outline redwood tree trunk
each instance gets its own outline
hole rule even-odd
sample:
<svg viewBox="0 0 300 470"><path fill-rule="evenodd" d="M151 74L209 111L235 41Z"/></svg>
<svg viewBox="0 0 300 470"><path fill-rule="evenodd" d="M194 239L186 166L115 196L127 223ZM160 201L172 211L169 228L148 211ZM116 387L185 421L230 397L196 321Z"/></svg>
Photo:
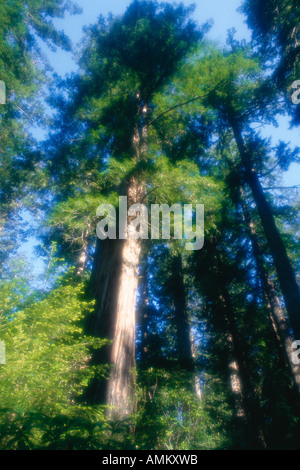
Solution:
<svg viewBox="0 0 300 470"><path fill-rule="evenodd" d="M182 256L180 254L173 257L172 267L173 275L172 273L171 284L172 296L174 301L177 336L177 354L179 363L183 369L193 372L193 391L199 400L202 399L200 379L198 372L195 368L195 364L196 348L193 335L188 317L187 306L187 300L186 289L184 279L182 260Z"/></svg>
<svg viewBox="0 0 300 470"><path fill-rule="evenodd" d="M190 326L188 320L187 314L186 295L183 275L182 260L181 255L178 255L173 258L172 267L173 272L171 280L172 298L173 296L175 311L175 317L177 333L177 354L180 365L186 369L193 370L193 360L190 333Z"/></svg>
<svg viewBox="0 0 300 470"><path fill-rule="evenodd" d="M235 121L232 125L235 138L242 161L246 171L247 182L251 189L254 198L264 231L274 262L289 318L296 339L300 339L300 290L283 242L277 227L269 204L266 198L257 174L252 165L252 159L245 143L238 125Z"/></svg>
<svg viewBox="0 0 300 470"><path fill-rule="evenodd" d="M253 387L249 376L245 351L240 336L237 325L233 306L227 284L225 269L221 256L216 245L215 249L217 262L216 293L218 297L218 302L221 307L222 319L225 328L227 340L229 381L235 404L236 414L237 418L242 422L246 423L253 442L258 444L261 448L266 448L266 444L263 431L261 415Z"/></svg>
<svg viewBox="0 0 300 470"><path fill-rule="evenodd" d="M103 338L107 338L113 342L100 351L97 362L105 363L110 365L110 373L107 381L101 381L94 384L92 393L94 402L103 403L111 407L108 412L108 417L122 419L131 414L134 409L133 397L135 376L135 315L136 293L138 282L138 272L141 244L141 240L133 240L129 239L123 240L98 240L94 270L91 285L91 292L96 301L93 330L94 334Z"/></svg>
<svg viewBox="0 0 300 470"><path fill-rule="evenodd" d="M293 344L293 339L290 333L291 328L280 304L280 302L276 294L275 287L264 266L262 255L254 225L244 201L242 191L241 194L241 203L244 215L245 221L248 227L251 239L253 253L256 263L258 273L261 279L266 296L268 300L271 313L271 319L275 329L275 333L279 335L283 349L286 363L290 370L298 397L300 399L300 365L293 363L292 356L294 351Z"/></svg>
<svg viewBox="0 0 300 470"><path fill-rule="evenodd" d="M97 247L95 261L91 283L91 294L96 300L93 329L93 333L100 337L110 339L111 343L96 355L96 363L110 364L110 370L108 380L95 382L91 388L91 394L93 402L104 403L108 406L108 417L112 419L125 419L134 412L135 352L136 293L138 282L138 272L141 247L141 240L130 239L127 227L127 239L122 239L97 241ZM132 144L133 159L137 162L145 158L147 150L147 127L146 120L148 107L144 103L142 104L138 93L137 115L140 119L140 126L136 125L133 131ZM144 200L145 192L141 176L139 174L139 182L136 176L131 176L129 182L125 183L128 207ZM128 226L135 217L127 216Z"/></svg>
<svg viewBox="0 0 300 470"><path fill-rule="evenodd" d="M115 321L112 326L110 335L113 339L110 356L110 364L112 364L112 368L107 387L106 400L107 405L113 407L111 415L123 418L127 415L132 413L134 405L133 397L134 393L135 361L135 313L136 293L138 281L138 271L140 248L140 242L135 240L129 240L124 243L121 255L122 259L120 267L119 283L116 301L116 312Z"/></svg>

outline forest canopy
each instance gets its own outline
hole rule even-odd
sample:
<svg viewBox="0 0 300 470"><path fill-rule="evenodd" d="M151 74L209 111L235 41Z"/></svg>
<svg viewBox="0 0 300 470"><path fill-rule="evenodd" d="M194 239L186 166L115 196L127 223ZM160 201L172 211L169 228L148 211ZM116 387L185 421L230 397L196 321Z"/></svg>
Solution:
<svg viewBox="0 0 300 470"><path fill-rule="evenodd" d="M300 82L300 8L290 0L243 0L239 9L252 34L251 41L237 40L232 29L224 46L208 39L211 22L205 17L200 25L193 17L194 7L180 3L134 0L121 15L101 15L94 24L85 27L82 42L76 45L57 26L57 19L81 13L77 3L63 0L11 0L0 4L0 80L6 87L0 109L0 246L0 449L5 450L300 450L300 340L299 185L288 187L282 184L282 174L300 163L299 149L280 136L282 118L298 133L300 118L300 104L296 98ZM53 72L45 54L48 47L54 53L73 50L78 69L64 78ZM32 262L19 253L34 235L37 241ZM278 143L267 134L271 125L277 128ZM37 138L34 128L43 129L45 137Z"/></svg>

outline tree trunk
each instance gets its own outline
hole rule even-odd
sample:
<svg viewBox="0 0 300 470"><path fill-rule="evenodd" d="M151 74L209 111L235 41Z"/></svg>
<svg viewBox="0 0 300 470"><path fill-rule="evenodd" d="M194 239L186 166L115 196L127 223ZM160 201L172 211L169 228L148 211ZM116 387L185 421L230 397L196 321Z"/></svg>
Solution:
<svg viewBox="0 0 300 470"><path fill-rule="evenodd" d="M202 399L202 391L201 386L200 375L198 371L196 369L194 376L194 387L196 395L199 401L203 400ZM192 359L195 366L196 358L196 347L195 340L192 328L190 332L191 343L192 355Z"/></svg>
<svg viewBox="0 0 300 470"><path fill-rule="evenodd" d="M148 257L146 252L144 262L142 267L141 282L141 296L139 312L139 318L140 340L140 345L139 350L141 367L143 368L147 365L148 351L148 332L149 308L149 300L148 277Z"/></svg>
<svg viewBox="0 0 300 470"><path fill-rule="evenodd" d="M224 304L225 314L225 320L227 324L228 331L227 340L229 356L229 361L228 365L230 385L234 399L237 419L246 422L253 442L258 444L261 448L266 448L266 445L261 423L260 414L251 382L249 378L244 352L242 346L237 329L235 320L229 295L226 288L222 287L223 295L221 295L221 299Z"/></svg>
<svg viewBox="0 0 300 470"><path fill-rule="evenodd" d="M76 275L80 278L84 273L87 261L88 245L88 240L87 240L90 230L90 225L88 224L86 229L82 232L82 245L79 256L77 264L77 268Z"/></svg>
<svg viewBox="0 0 300 470"><path fill-rule="evenodd" d="M113 340L110 358L110 363L113 365L107 387L106 402L107 405L113 407L111 415L123 418L132 413L134 405L133 398L134 391L135 365L135 311L136 293L138 282L138 269L140 249L140 242L132 239L124 242L122 253L121 273L119 277L119 285L116 302L116 318L111 333Z"/></svg>
<svg viewBox="0 0 300 470"><path fill-rule="evenodd" d="M234 402L235 412L237 418L246 424L247 424L248 420L248 416L247 416L245 400L243 392L243 387L241 379L239 365L235 357L234 350L233 338L231 334L227 334L228 358L228 370L230 387Z"/></svg>
<svg viewBox="0 0 300 470"><path fill-rule="evenodd" d="M173 273L171 279L171 287L175 310L175 318L177 334L177 355L180 366L188 370L193 370L193 360L190 333L190 327L187 315L186 294L183 275L182 259L180 254L173 257L172 266Z"/></svg>
<svg viewBox="0 0 300 470"><path fill-rule="evenodd" d="M96 355L96 362L110 364L110 370L108 381L97 381L92 386L91 391L92 401L100 403L105 403L108 407L108 418L113 419L125 419L134 412L135 355L135 314L136 294L138 283L138 272L141 247L141 240L130 239L128 227L135 217L127 216L127 239L122 239L97 241L96 257L91 282L91 294L96 300L93 331L97 336L110 339L112 343ZM148 108L142 101L137 92L137 114L140 119L140 125L134 128L132 141L133 159L137 162L146 158L147 146L147 127L146 120ZM143 201L145 194L144 184L139 174L139 182L136 176L132 176L127 184L125 193L129 206Z"/></svg>
<svg viewBox="0 0 300 470"><path fill-rule="evenodd" d="M275 328L275 333L279 335L285 356L285 361L289 368L295 387L299 399L300 397L300 365L294 364L292 359L294 350L293 345L293 339L290 333L291 328L281 306L278 298L276 294L275 287L264 266L263 260L254 225L243 198L243 194L241 189L241 205L243 210L245 221L249 230L254 258L255 258L258 273L261 279L265 293L269 303L271 314L271 321Z"/></svg>
<svg viewBox="0 0 300 470"><path fill-rule="evenodd" d="M217 276L217 287L219 295L219 300L221 304L227 332L228 358L228 363L229 377L231 389L234 398L237 418L246 422L253 442L258 444L261 448L266 448L264 433L262 428L260 412L248 372L246 356L240 337L236 322L233 306L228 288L221 255L216 246L217 267L218 271Z"/></svg>
<svg viewBox="0 0 300 470"><path fill-rule="evenodd" d="M242 134L236 121L232 125L235 138L242 161L246 171L246 180L250 187L254 198L264 231L274 262L289 318L296 339L300 339L300 290L283 242L277 227L269 204L266 198L258 177L257 173L252 167L252 158L243 139Z"/></svg>
<svg viewBox="0 0 300 470"><path fill-rule="evenodd" d="M202 400L200 378L195 367L196 348L193 335L188 317L187 306L186 288L184 280L182 260L182 256L180 254L173 257L172 268L173 273L171 279L172 285L171 283L172 296L174 301L176 329L177 333L177 355L180 366L185 370L193 372L193 390L198 399Z"/></svg>
<svg viewBox="0 0 300 470"><path fill-rule="evenodd" d="M94 402L104 403L112 408L108 411L109 418L123 419L132 413L134 408L133 398L135 375L135 312L136 294L138 282L138 271L141 246L141 241L129 239L123 240L97 240L97 246L95 264L91 284L91 292L96 301L95 317L93 331L96 336L109 339L113 342L100 351L98 362L111 364L110 378L105 382L98 382L92 392ZM129 188L128 195L128 201L130 192L133 188Z"/></svg>

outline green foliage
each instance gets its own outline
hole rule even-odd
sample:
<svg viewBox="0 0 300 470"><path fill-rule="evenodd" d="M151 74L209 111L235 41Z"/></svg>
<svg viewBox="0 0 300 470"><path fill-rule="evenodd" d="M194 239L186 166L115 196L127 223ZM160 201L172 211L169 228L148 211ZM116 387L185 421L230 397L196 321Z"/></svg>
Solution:
<svg viewBox="0 0 300 470"><path fill-rule="evenodd" d="M277 99L280 95L284 96L286 109L293 118L293 124L299 125L300 119L300 107L292 104L291 100L291 96L293 92L292 85L295 80L299 80L300 72L300 30L299 26L300 14L300 9L299 4L290 0L280 0L275 2L272 0L244 0L242 4L241 11L245 14L248 25L252 32L252 38L260 60L266 69L271 72L271 86L276 89Z"/></svg>
<svg viewBox="0 0 300 470"><path fill-rule="evenodd" d="M228 404L224 401L225 397L221 392L205 394L200 401L194 390L195 380L200 380L195 375L178 368L171 370L150 368L139 374L138 394L137 399L138 404L134 435L135 443L138 449L177 450L209 450L226 448L229 437L224 429L224 424L229 421L231 414Z"/></svg>
<svg viewBox="0 0 300 470"><path fill-rule="evenodd" d="M42 99L47 81L46 74L49 70L39 46L40 39L54 50L56 46L69 50L71 46L70 42L63 32L57 31L53 24L53 18L58 17L63 17L65 12L77 13L78 9L69 0L46 0L42 2L35 0L12 0L0 2L0 80L5 83L6 91L6 104L0 105L0 126L1 130L0 141L0 227L2 242L1 258L7 258L8 254L15 245L15 239L12 235L21 209L26 206L32 209L38 207L38 198L30 198L30 191L42 192L48 179L44 165L41 161L41 155L36 142L31 135L33 127L38 123L42 126L46 123L44 108L42 104Z"/></svg>
<svg viewBox="0 0 300 470"><path fill-rule="evenodd" d="M103 409L88 407L79 400L92 377L105 375L105 367L89 366L91 348L97 349L106 344L104 340L88 337L83 334L82 318L92 311L93 303L82 300L83 285L75 283L69 274L57 281L57 287L47 295L35 300L28 300L23 308L20 302L25 294L22 282L15 279L12 283L1 283L1 339L6 344L6 363L0 367L1 387L1 406L0 429L2 448L35 448L48 447L69 448L72 444L73 448L82 448L84 440L87 446L92 444L93 440L102 435L102 428L105 424Z"/></svg>

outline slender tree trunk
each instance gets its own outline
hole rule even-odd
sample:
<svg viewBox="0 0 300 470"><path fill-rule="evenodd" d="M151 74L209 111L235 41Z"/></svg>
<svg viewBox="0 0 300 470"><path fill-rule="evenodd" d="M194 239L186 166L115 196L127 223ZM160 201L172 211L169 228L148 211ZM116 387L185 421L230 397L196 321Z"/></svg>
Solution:
<svg viewBox="0 0 300 470"><path fill-rule="evenodd" d="M82 233L82 248L81 248L78 260L77 267L76 276L81 277L84 273L87 261L88 244L88 240L87 240L90 230L90 226L89 223L87 227Z"/></svg>
<svg viewBox="0 0 300 470"><path fill-rule="evenodd" d="M148 331L147 331L149 316L149 300L148 277L148 263L147 254L146 254L142 269L141 282L141 299L139 313L140 342L140 359L142 368L146 366L147 360L148 347L147 343L148 337Z"/></svg>
<svg viewBox="0 0 300 470"><path fill-rule="evenodd" d="M175 310L175 316L177 335L177 350L179 363L183 369L193 372L193 390L200 401L202 399L200 378L195 367L196 348L193 335L188 317L186 289L184 279L183 270L182 257L181 254L174 256L172 266L173 275L172 276L172 283L171 287Z"/></svg>
<svg viewBox="0 0 300 470"><path fill-rule="evenodd" d="M237 418L246 421L249 430L253 440L253 442L257 442L262 448L266 448L266 444L261 421L260 411L251 382L248 371L246 356L239 333L236 321L233 307L230 295L228 290L226 278L224 274L224 267L221 256L216 246L216 254L218 267L217 282L219 297L223 312L227 333L229 380L235 403L236 412Z"/></svg>
<svg viewBox="0 0 300 470"><path fill-rule="evenodd" d="M199 401L203 400L202 399L202 392L201 388L200 375L197 369L194 375L194 386L196 395ZM190 331L191 344L192 354L192 358L194 365L196 361L196 347L195 340L192 328Z"/></svg>
<svg viewBox="0 0 300 470"><path fill-rule="evenodd" d="M235 321L234 314L229 293L223 283L222 290L221 299L224 305L225 315L225 319L229 333L227 338L229 354L229 374L231 389L234 395L237 417L246 420L248 426L254 442L257 441L264 449L266 446L264 435L260 421L260 414L251 382L249 378L245 356Z"/></svg>
<svg viewBox="0 0 300 470"><path fill-rule="evenodd" d="M229 377L230 387L234 402L236 417L247 425L248 419L248 415L246 409L245 398L243 392L243 388L239 366L235 356L233 338L231 334L227 334L228 359L228 371Z"/></svg>
<svg viewBox="0 0 300 470"><path fill-rule="evenodd" d="M283 311L276 293L275 287L264 266L263 260L253 221L252 221L244 200L242 189L241 191L241 203L244 215L245 221L248 227L251 239L253 253L257 266L257 270L262 282L265 293L269 303L271 314L271 320L275 330L275 334L279 335L285 356L285 360L290 370L298 397L300 399L300 365L294 364L292 358L294 350L293 345L293 339L290 333L291 329L288 321Z"/></svg>
<svg viewBox="0 0 300 470"><path fill-rule="evenodd" d="M237 123L233 121L232 126L235 138L242 161L246 171L247 181L251 189L263 227L264 231L274 262L282 292L285 302L291 325L296 339L300 339L300 290L283 242L277 227L269 204L266 198L257 174L252 167L252 159L242 136L242 134Z"/></svg>
<svg viewBox="0 0 300 470"><path fill-rule="evenodd" d="M190 332L190 326L188 321L186 299L186 292L184 283L182 261L181 255L177 255L173 257L172 268L173 272L171 280L172 298L173 296L175 311L175 318L177 334L177 349L178 359L181 366L186 369L191 370L193 369L193 362Z"/></svg>

